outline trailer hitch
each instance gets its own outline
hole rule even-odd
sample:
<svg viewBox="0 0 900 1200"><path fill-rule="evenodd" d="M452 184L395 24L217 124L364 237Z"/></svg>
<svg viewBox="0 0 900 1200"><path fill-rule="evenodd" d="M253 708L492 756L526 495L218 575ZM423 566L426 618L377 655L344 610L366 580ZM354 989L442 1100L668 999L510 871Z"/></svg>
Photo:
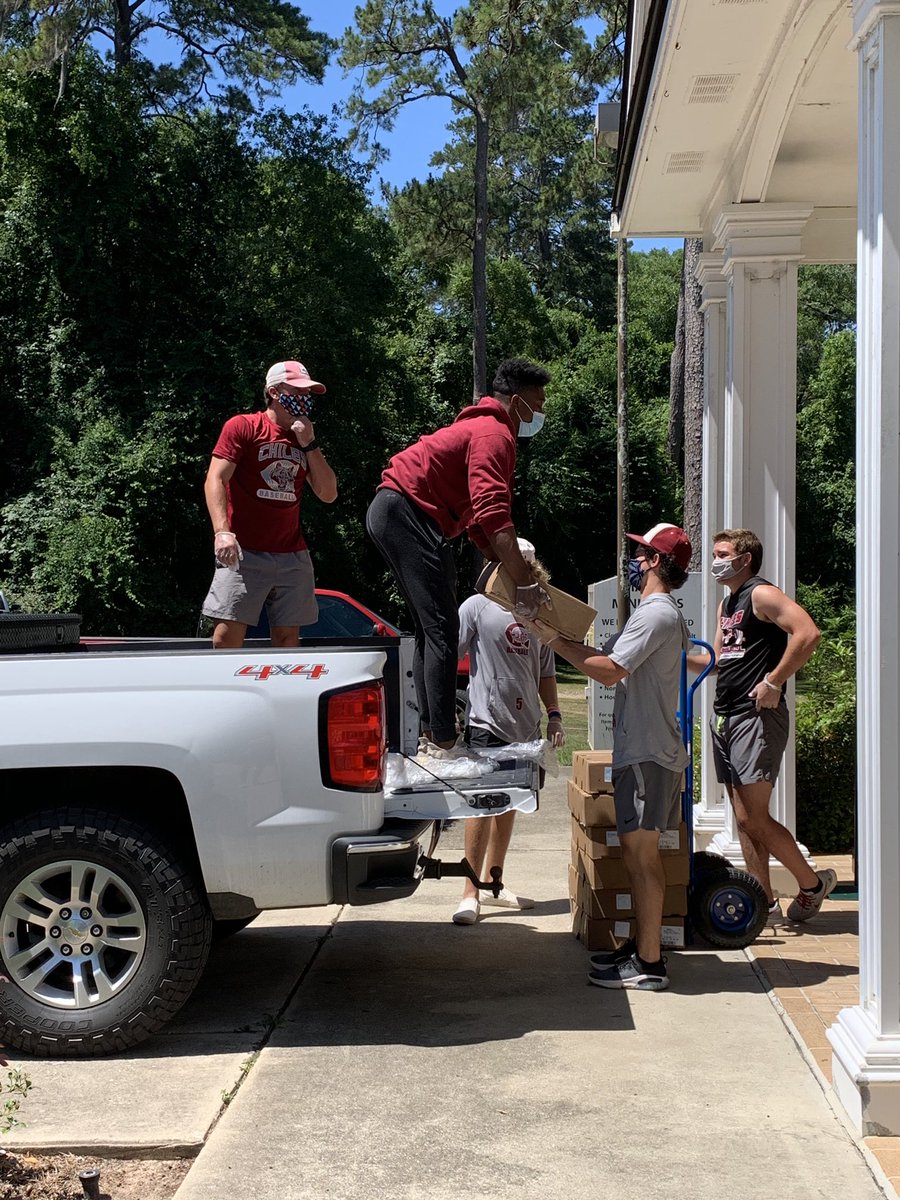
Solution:
<svg viewBox="0 0 900 1200"><path fill-rule="evenodd" d="M458 862L445 862L422 854L418 861L418 867L422 873L421 878L438 880L444 877L465 877L480 891L490 891L496 899L502 889L502 868L497 866L490 868L491 882L481 881L468 860L464 857Z"/></svg>

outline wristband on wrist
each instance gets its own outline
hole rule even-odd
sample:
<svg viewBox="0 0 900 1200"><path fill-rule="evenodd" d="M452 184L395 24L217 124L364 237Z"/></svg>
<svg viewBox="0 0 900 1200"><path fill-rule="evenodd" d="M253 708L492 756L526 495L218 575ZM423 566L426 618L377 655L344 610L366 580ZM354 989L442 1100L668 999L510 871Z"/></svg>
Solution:
<svg viewBox="0 0 900 1200"><path fill-rule="evenodd" d="M763 678L763 682L769 689L781 692L781 685L774 684L770 681L768 677L768 672Z"/></svg>
<svg viewBox="0 0 900 1200"><path fill-rule="evenodd" d="M555 709L548 709L547 714L548 720L556 718L561 720L562 718L561 710L553 708Z"/></svg>
<svg viewBox="0 0 900 1200"><path fill-rule="evenodd" d="M317 439L314 438L309 444L300 446L300 449L305 452L308 453L313 451L319 449L319 445Z"/></svg>

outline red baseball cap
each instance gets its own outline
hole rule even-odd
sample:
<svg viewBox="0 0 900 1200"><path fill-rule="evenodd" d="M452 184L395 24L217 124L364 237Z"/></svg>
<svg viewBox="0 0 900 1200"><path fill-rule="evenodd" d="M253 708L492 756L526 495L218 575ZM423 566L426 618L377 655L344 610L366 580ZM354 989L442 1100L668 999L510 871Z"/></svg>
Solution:
<svg viewBox="0 0 900 1200"><path fill-rule="evenodd" d="M303 364L294 360L274 363L269 369L266 376L266 388L283 383L317 393L323 393L327 390L322 383L312 380L307 370Z"/></svg>
<svg viewBox="0 0 900 1200"><path fill-rule="evenodd" d="M683 570L689 569L692 552L691 544L684 530L677 526L667 523L661 523L656 525L643 536L627 532L626 537L635 542L661 554L671 555L677 565Z"/></svg>

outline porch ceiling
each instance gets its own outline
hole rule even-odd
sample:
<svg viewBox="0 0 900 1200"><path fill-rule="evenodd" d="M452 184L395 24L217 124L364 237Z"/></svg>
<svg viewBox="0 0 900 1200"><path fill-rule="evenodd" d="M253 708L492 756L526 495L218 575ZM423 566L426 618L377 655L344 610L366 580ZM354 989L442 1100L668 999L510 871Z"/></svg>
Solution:
<svg viewBox="0 0 900 1200"><path fill-rule="evenodd" d="M641 110L633 97L625 122L640 122L628 178L620 182L619 227L627 236L711 236L716 214L727 204L754 202L812 204L820 228L846 241L847 229L856 223L857 60L850 48L851 20L847 0L669 0L646 100Z"/></svg>

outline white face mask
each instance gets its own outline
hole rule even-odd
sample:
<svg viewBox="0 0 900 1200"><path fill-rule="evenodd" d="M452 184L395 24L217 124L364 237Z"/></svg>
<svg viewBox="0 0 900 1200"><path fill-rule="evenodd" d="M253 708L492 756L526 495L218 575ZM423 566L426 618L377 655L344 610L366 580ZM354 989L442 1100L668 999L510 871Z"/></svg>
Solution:
<svg viewBox="0 0 900 1200"><path fill-rule="evenodd" d="M710 568L713 578L718 582L725 582L737 576L743 569L743 567L736 567L735 562L744 555L739 555L729 559L720 559L714 560Z"/></svg>
<svg viewBox="0 0 900 1200"><path fill-rule="evenodd" d="M531 409L532 415L530 420L526 422L520 421L517 436L521 438L531 437L538 433L543 426L545 417L543 412ZM522 400L522 396L518 398Z"/></svg>

